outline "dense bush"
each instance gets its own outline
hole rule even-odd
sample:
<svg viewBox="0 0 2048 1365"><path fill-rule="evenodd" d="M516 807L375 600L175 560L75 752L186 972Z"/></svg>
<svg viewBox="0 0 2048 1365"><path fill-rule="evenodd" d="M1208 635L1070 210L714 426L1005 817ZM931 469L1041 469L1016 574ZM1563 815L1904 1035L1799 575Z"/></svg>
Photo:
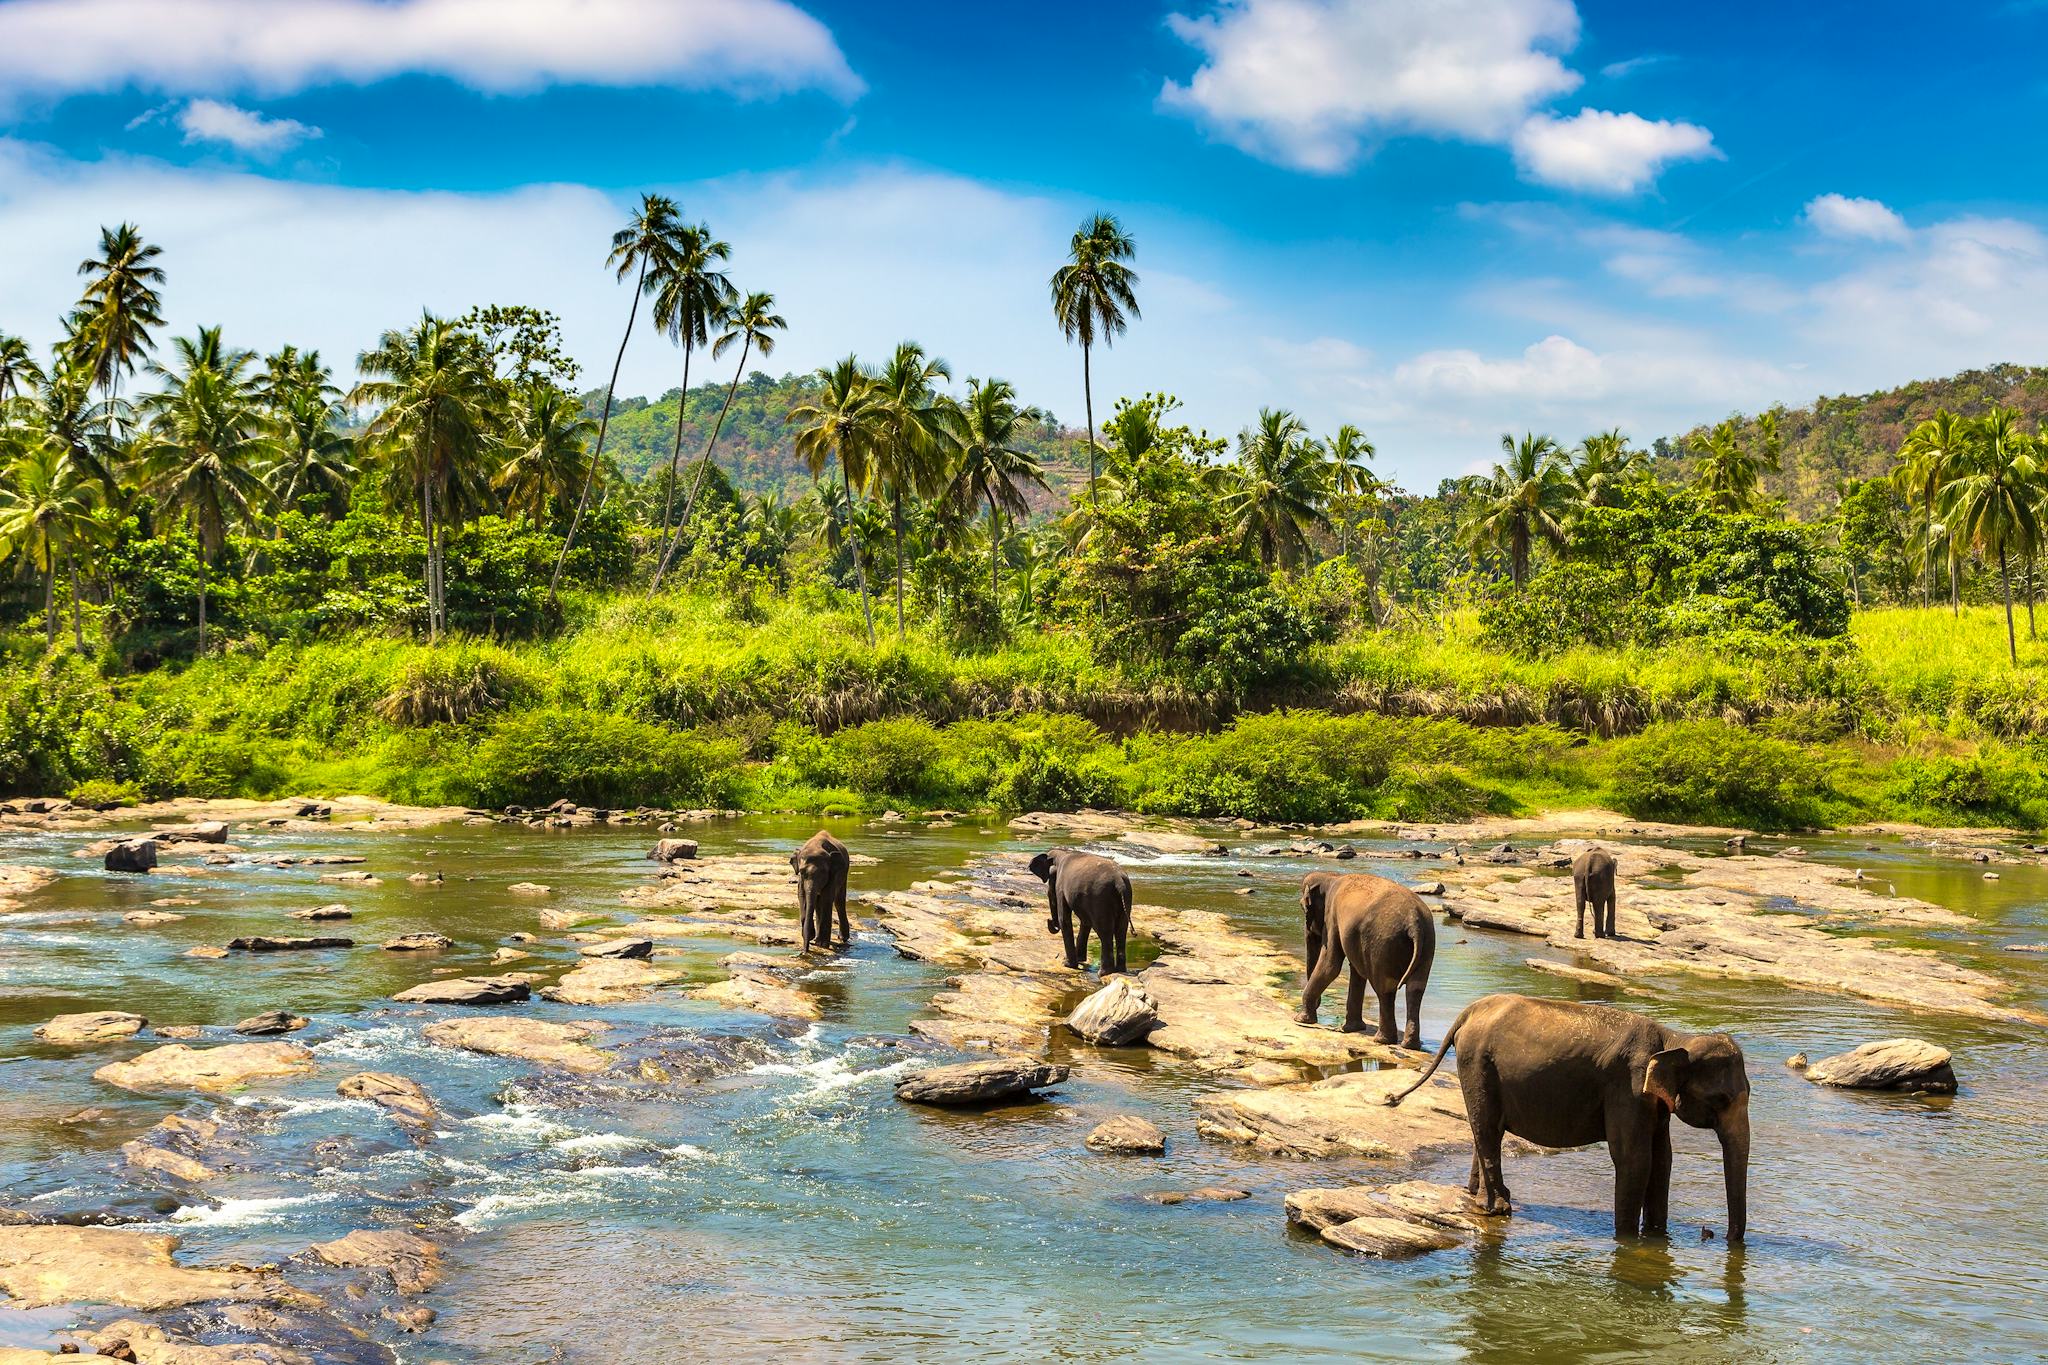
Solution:
<svg viewBox="0 0 2048 1365"><path fill-rule="evenodd" d="M1896 763L1890 796L1908 807L1925 811L1939 820L1973 823L1986 822L2031 829L2048 828L2048 747L2036 742L2019 749L1989 744L1968 755L1907 756Z"/></svg>
<svg viewBox="0 0 2048 1365"><path fill-rule="evenodd" d="M1655 725L1619 746L1614 757L1614 797L1620 809L1635 817L1687 823L1734 825L1766 830L1813 827L1828 823L1828 799L1833 795L1826 766L1799 746L1721 722L1697 721Z"/></svg>
<svg viewBox="0 0 2048 1365"><path fill-rule="evenodd" d="M549 708L506 716L494 723L475 747L467 777L472 802L479 805L540 804L563 796L582 804L616 807L639 805L690 806L726 804L734 792L741 753L737 741L678 732L617 715L573 709Z"/></svg>

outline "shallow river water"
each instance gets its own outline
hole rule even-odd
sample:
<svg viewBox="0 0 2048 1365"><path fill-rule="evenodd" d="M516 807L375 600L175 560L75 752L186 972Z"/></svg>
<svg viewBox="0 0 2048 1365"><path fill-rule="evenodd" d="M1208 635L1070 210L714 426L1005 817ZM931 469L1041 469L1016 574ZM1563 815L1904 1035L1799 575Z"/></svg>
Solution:
<svg viewBox="0 0 2048 1365"><path fill-rule="evenodd" d="M423 1299L440 1317L423 1337L388 1337L403 1361L1342 1359L1443 1360L2015 1360L2048 1357L2038 1249L2048 1238L2048 1060L2034 1031L1766 986L1662 976L1620 1003L1686 1029L1729 1028L1750 1056L1755 1136L1750 1241L1740 1250L1700 1234L1726 1227L1714 1138L1677 1125L1671 1239L1620 1246L1609 1236L1610 1167L1601 1148L1512 1161L1518 1216L1554 1231L1395 1264L1346 1257L1287 1229L1280 1201L1292 1189L1401 1175L1373 1164L1260 1160L1196 1136L1189 1100L1216 1086L1126 1049L1043 1104L961 1115L898 1104L890 1080L930 1054L905 1033L946 972L899 957L878 929L806 985L827 1002L821 1025L786 1024L681 998L615 1007L519 1006L539 1018L593 1018L673 1035L677 1057L702 1059L704 1082L615 1094L518 1085L531 1066L429 1046L419 1033L439 1012L391 1006L388 995L452 965L480 972L509 932L535 929L536 902L506 892L515 880L550 884L549 904L621 915L618 893L649 879L648 830L446 826L397 833L236 834L251 852L360 852L382 886L322 886L318 868L239 865L202 876L119 878L70 853L93 835L0 831L0 859L45 864L61 876L0 922L0 1167L9 1206L48 1214L113 1206L168 1219L191 1258L272 1261L357 1227L414 1223L450 1236L447 1280ZM161 1023L226 1024L276 1006L310 1015L318 1075L191 1107L231 1109L250 1158L199 1196L167 1197L122 1177L118 1146L181 1105L95 1083L93 1068L162 1040L71 1050L40 1045L30 1029L56 1012L125 1007ZM2048 961L2001 948L2048 939L2048 867L2009 864L1989 883L1979 867L1894 840L1806 839L1808 851L1972 916L1977 928L1918 940L2012 980L2035 1005L2048 1005ZM1211 908L1300 952L1295 882L1313 861L1248 855L1228 859L1128 857L1139 901ZM1606 1000L1607 992L1527 969L1534 941L1445 923L1424 1016L1430 1046L1463 1003L1491 989ZM1908 1033L1952 1048L1963 1091L1951 1101L1833 1092L1808 1084L1782 1062ZM855 870L854 892L905 887L1017 842L1007 830L830 822L853 847L882 861ZM297 926L284 912L338 899L357 911L341 931L368 945L413 928L441 930L459 946L438 956L355 950L191 960L186 947ZM370 1106L337 1098L335 1079L365 1068L415 1077L448 1111L436 1141L415 1148ZM816 822L756 817L695 827L705 853L786 851ZM1080 1140L1095 1122L1119 1111L1146 1114L1168 1132L1165 1158L1096 1156ZM43 1345L71 1313L0 1311L0 1345ZM1251 1190L1242 1203L1155 1205L1143 1194L1210 1184ZM119 918L161 896L191 896L184 922L142 929ZM1418 1173L1463 1183L1463 1156L1425 1162ZM703 979L733 944L701 943ZM574 948L554 934L535 951L565 961ZM440 886L407 884L413 870L439 870Z"/></svg>

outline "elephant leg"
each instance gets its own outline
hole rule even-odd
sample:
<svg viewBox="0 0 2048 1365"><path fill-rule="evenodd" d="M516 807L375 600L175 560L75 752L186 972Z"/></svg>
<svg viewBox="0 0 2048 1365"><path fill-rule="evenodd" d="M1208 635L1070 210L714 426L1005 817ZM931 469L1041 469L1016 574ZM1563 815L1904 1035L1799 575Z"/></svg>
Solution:
<svg viewBox="0 0 2048 1365"><path fill-rule="evenodd" d="M1616 926L1616 919L1617 903L1614 895L1610 890L1605 903L1605 917L1606 937L1610 939L1618 937Z"/></svg>
<svg viewBox="0 0 2048 1365"><path fill-rule="evenodd" d="M1669 1192L1672 1166L1672 1147L1668 1114L1661 1114L1653 1127L1647 1187L1645 1194L1642 1232L1646 1235L1662 1236L1668 1233Z"/></svg>
<svg viewBox="0 0 2048 1365"><path fill-rule="evenodd" d="M1402 1034L1401 1047L1418 1051L1421 1047L1420 1018L1421 1004L1427 983L1410 981L1405 989L1406 1001L1406 1026Z"/></svg>
<svg viewBox="0 0 2048 1365"><path fill-rule="evenodd" d="M1321 955L1311 968L1305 983L1301 1007L1296 1021L1305 1025L1315 1025L1322 996L1342 969L1344 960L1341 949L1336 947L1334 937L1325 943Z"/></svg>
<svg viewBox="0 0 2048 1365"><path fill-rule="evenodd" d="M1585 923L1587 904L1587 899L1583 892L1574 891L1577 917L1574 937L1581 939L1585 938ZM1599 912L1596 906L1595 913L1595 935L1599 937Z"/></svg>
<svg viewBox="0 0 2048 1365"><path fill-rule="evenodd" d="M1481 1163L1478 1156L1475 1143L1475 1149L1471 1162L1467 1188L1468 1194L1476 1199L1481 1195L1483 1187L1483 1173Z"/></svg>
<svg viewBox="0 0 2048 1365"><path fill-rule="evenodd" d="M1504 1130L1504 1113L1495 1082L1486 1075L1487 1062L1474 1058L1468 1075L1466 1062L1461 1057L1460 1080L1465 1099L1474 1152L1474 1165L1484 1198L1483 1211L1490 1215L1506 1215L1512 1212L1512 1200L1502 1172L1501 1155Z"/></svg>
<svg viewBox="0 0 2048 1365"><path fill-rule="evenodd" d="M1363 1013L1365 996L1370 983L1353 963L1348 980L1342 1031L1349 1033L1363 1033L1366 1029Z"/></svg>
<svg viewBox="0 0 2048 1365"><path fill-rule="evenodd" d="M1090 921L1086 915L1076 915L1075 920L1075 932L1076 946L1075 959L1071 965L1085 971L1088 963L1089 942L1091 931Z"/></svg>
<svg viewBox="0 0 2048 1365"><path fill-rule="evenodd" d="M1074 939L1074 918L1071 908L1062 904L1058 911L1058 928L1062 937L1064 952L1064 962L1070 969L1078 965Z"/></svg>
<svg viewBox="0 0 2048 1365"><path fill-rule="evenodd" d="M1127 924L1119 924L1114 931L1115 971L1120 974L1127 974L1127 942L1128 928ZM1104 946L1108 946L1107 938Z"/></svg>
<svg viewBox="0 0 2048 1365"><path fill-rule="evenodd" d="M842 948L850 948L851 939L850 920L848 915L845 886L842 881L836 892L835 898L839 930L839 943Z"/></svg>
<svg viewBox="0 0 2048 1365"><path fill-rule="evenodd" d="M815 917L813 905L813 898L805 888L799 887L800 954L808 954L812 943Z"/></svg>
<svg viewBox="0 0 2048 1365"><path fill-rule="evenodd" d="M1375 1041L1385 1044L1394 1044L1398 1036L1395 1024L1395 995L1391 990L1381 991L1376 985L1373 989L1378 1009L1378 1026L1375 1036Z"/></svg>
<svg viewBox="0 0 2048 1365"><path fill-rule="evenodd" d="M1617 1238L1637 1237L1642 1228L1644 1204L1650 1181L1651 1161L1651 1142L1648 1134L1634 1131L1632 1127L1610 1137L1609 1145L1614 1167L1614 1231Z"/></svg>

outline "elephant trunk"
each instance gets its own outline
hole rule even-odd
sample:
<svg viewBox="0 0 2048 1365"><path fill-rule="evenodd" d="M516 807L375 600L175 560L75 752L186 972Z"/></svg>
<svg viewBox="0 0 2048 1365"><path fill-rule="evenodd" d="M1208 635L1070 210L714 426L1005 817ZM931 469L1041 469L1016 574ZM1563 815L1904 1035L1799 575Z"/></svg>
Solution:
<svg viewBox="0 0 2048 1365"><path fill-rule="evenodd" d="M1745 1238L1747 1215L1747 1179L1750 1151L1750 1130L1748 1110L1748 1096L1744 1095L1727 1109L1715 1126L1722 1147L1728 1220L1728 1241L1739 1244Z"/></svg>

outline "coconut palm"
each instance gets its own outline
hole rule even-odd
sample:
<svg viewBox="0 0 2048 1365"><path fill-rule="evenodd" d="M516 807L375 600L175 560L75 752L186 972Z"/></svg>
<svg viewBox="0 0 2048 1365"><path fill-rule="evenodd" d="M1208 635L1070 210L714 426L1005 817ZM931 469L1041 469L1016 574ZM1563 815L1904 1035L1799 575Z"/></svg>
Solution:
<svg viewBox="0 0 2048 1365"><path fill-rule="evenodd" d="M417 492L427 550L426 583L430 641L446 628L445 551L450 525L457 525L481 503L485 484L483 465L490 444L500 389L486 353L473 334L425 312L409 331L386 331L375 349L359 355L358 368L365 377L349 395L350 404L381 407L365 432L365 440L388 461L390 472L399 484Z"/></svg>
<svg viewBox="0 0 2048 1365"><path fill-rule="evenodd" d="M335 426L341 392L316 350L302 353L289 344L268 358L259 388L279 457L269 473L279 515L294 508L301 493L318 492L327 496L329 516L334 516L358 470L352 461L353 442ZM278 528L273 518L273 539Z"/></svg>
<svg viewBox="0 0 2048 1365"><path fill-rule="evenodd" d="M1740 425L1733 419L1721 422L1704 438L1692 438L1689 443L1698 458L1694 481L1713 510L1727 514L1750 510L1756 502L1761 475L1778 471L1780 453L1775 414L1767 413L1758 420L1759 433L1755 441L1745 441Z"/></svg>
<svg viewBox="0 0 2048 1365"><path fill-rule="evenodd" d="M1255 553L1268 568L1298 564L1308 551L1308 530L1323 519L1323 508L1329 493L1329 473L1321 447L1307 440L1307 425L1287 410L1261 409L1257 425L1243 431L1238 438L1237 458L1223 506L1226 517L1236 527L1246 552Z"/></svg>
<svg viewBox="0 0 2048 1365"><path fill-rule="evenodd" d="M1043 420L1043 413L1017 405L1014 387L1006 380L969 378L966 402L960 405L957 418L958 462L949 487L949 500L964 515L985 505L990 546L991 589L999 625L1001 620L1000 565L1003 546L1003 519L1019 519L1029 512L1026 489L1035 486L1043 490L1047 485L1037 457L1018 444L1025 429Z"/></svg>
<svg viewBox="0 0 2048 1365"><path fill-rule="evenodd" d="M905 501L936 492L943 482L947 456L955 439L949 401L935 389L938 380L951 378L950 368L944 360L929 357L919 344L908 341L900 343L874 382L874 400L882 412L888 435L869 459L869 473L874 492L889 502L894 546L895 601L899 639L905 635L904 582Z"/></svg>
<svg viewBox="0 0 2048 1365"><path fill-rule="evenodd" d="M852 536L860 512L856 491L867 483L871 461L890 436L889 419L876 395L874 379L861 368L856 357L849 356L834 365L818 370L819 387L807 401L790 410L789 423L796 428L794 446L815 479L835 460L840 467L847 533ZM853 560L868 640L873 646L875 635L858 536L852 539Z"/></svg>
<svg viewBox="0 0 2048 1365"><path fill-rule="evenodd" d="M774 312L774 295L764 292L752 292L727 309L722 316L724 330L711 347L713 359L719 358L737 342L740 347L740 355L684 507L683 514L662 554L650 584L650 594L659 587L692 514L705 470L713 466L716 444L722 432L727 413L750 356L757 353L764 358L774 353L777 333L787 328L786 320Z"/></svg>
<svg viewBox="0 0 2048 1365"><path fill-rule="evenodd" d="M18 402L25 413L25 426L38 433L41 441L65 453L77 470L98 480L104 495L110 499L118 491L123 453L110 433L111 400L94 399L90 370L61 360L42 376L35 394Z"/></svg>
<svg viewBox="0 0 2048 1365"><path fill-rule="evenodd" d="M68 554L74 573L73 607L74 635L81 649L83 642L75 577L78 548L90 532L96 479L72 461L60 446L46 442L31 442L12 462L0 487L0 555L22 554L30 567L42 575L46 643L53 645L57 626L54 586L60 564Z"/></svg>
<svg viewBox="0 0 2048 1365"><path fill-rule="evenodd" d="M250 522L269 492L257 469L275 451L251 370L253 355L224 347L218 327L201 329L194 337L174 340L174 364L155 370L167 383L161 391L148 395L139 406L149 431L145 487L167 511L190 522L198 543L199 587L197 620L199 652L207 650L207 574L237 523Z"/></svg>
<svg viewBox="0 0 2048 1365"><path fill-rule="evenodd" d="M598 425L587 417L574 397L546 384L522 392L514 412L505 458L492 481L510 513L526 515L536 526L545 525L556 508L566 503L584 472L587 446Z"/></svg>
<svg viewBox="0 0 2048 1365"><path fill-rule="evenodd" d="M1572 486L1574 502L1579 510L1619 505L1624 487L1642 477L1647 467L1645 453L1631 448L1628 437L1617 428L1586 438L1571 456L1566 472Z"/></svg>
<svg viewBox="0 0 2048 1365"><path fill-rule="evenodd" d="M2020 413L1998 406L1970 426L1968 438L1939 496L1943 515L1952 528L1951 559L1973 544L1997 558L2002 589L2011 663L2018 665L2009 560L2014 553L2025 554L2040 543L2043 521L2041 502L2042 463L2032 438L2019 427Z"/></svg>
<svg viewBox="0 0 2048 1365"><path fill-rule="evenodd" d="M1377 493L1381 487L1380 481L1367 466L1376 455L1376 448L1355 425L1346 423L1321 448L1327 460L1330 490L1334 498L1347 501ZM1340 554L1348 554L1349 512L1338 519Z"/></svg>
<svg viewBox="0 0 2048 1365"><path fill-rule="evenodd" d="M1066 340L1079 342L1083 351L1084 396L1090 466L1090 502L1095 502L1098 459L1092 415L1091 349L1097 342L1106 347L1127 329L1128 321L1141 317L1134 291L1139 278L1127 263L1135 258L1135 243L1112 214L1098 214L1083 223L1071 238L1069 261L1054 273L1049 286L1055 318Z"/></svg>
<svg viewBox="0 0 2048 1365"><path fill-rule="evenodd" d="M72 320L77 356L109 398L118 401L121 376L133 373L155 347L149 329L162 323L158 290L166 275L157 263L162 249L143 240L136 225L125 223L114 229L101 228L98 255L80 262L78 273L89 280Z"/></svg>
<svg viewBox="0 0 2048 1365"><path fill-rule="evenodd" d="M1569 485L1561 469L1562 452L1554 438L1527 433L1519 440L1505 432L1499 439L1505 460L1494 465L1490 474L1464 482L1471 506L1460 537L1468 550L1497 549L1507 554L1512 581L1518 589L1526 582L1533 543L1540 538L1556 545L1563 540L1563 520L1570 498Z"/></svg>
<svg viewBox="0 0 2048 1365"><path fill-rule="evenodd" d="M1970 424L1944 408L1918 424L1901 445L1898 464L1891 476L1900 493L1921 506L1925 516L1922 539L1928 576L1927 597L1930 606L1934 597L1935 556L1945 529L1938 521L1936 509L1941 493L1970 443ZM1950 557L1952 613L1959 614L1959 578L1954 557Z"/></svg>
<svg viewBox="0 0 2048 1365"><path fill-rule="evenodd" d="M654 286L653 323L683 348L683 370L658 544L667 537L680 465L680 456L690 384L691 361L695 349L709 341L712 328L719 325L737 297L728 277L715 266L730 258L730 245L714 237L706 224L678 228L672 250L661 253L649 278Z"/></svg>
<svg viewBox="0 0 2048 1365"><path fill-rule="evenodd" d="M25 396L41 384L45 377L42 369L37 363L27 342L19 337L0 333L0 405L4 405L10 398Z"/></svg>
<svg viewBox="0 0 2048 1365"><path fill-rule="evenodd" d="M680 229L676 204L666 196L646 194L632 220L612 236L612 248L606 259L620 281L633 274L634 280L629 317L615 360L599 422L597 440L549 585L550 602L554 599L566 561L580 527L596 472L602 461L609 420L620 367L636 321L640 297L649 290L651 268L662 258L676 254Z"/></svg>

